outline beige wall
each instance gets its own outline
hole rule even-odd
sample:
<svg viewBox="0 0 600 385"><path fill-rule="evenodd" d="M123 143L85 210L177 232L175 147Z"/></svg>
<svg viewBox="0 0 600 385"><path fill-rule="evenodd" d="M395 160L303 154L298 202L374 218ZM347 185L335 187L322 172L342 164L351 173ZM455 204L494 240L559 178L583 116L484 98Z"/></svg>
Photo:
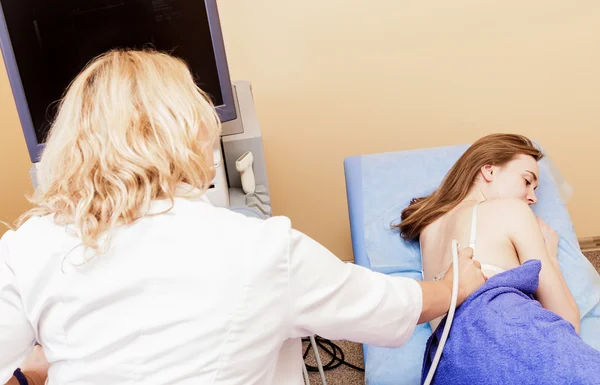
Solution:
<svg viewBox="0 0 600 385"><path fill-rule="evenodd" d="M29 208L29 204L25 198L25 194L31 194L33 190L29 177L29 169L31 164L19 121L15 104L2 58L0 53L0 100L0 221L12 223L23 212ZM6 231L6 227L0 223L0 236Z"/></svg>
<svg viewBox="0 0 600 385"><path fill-rule="evenodd" d="M522 133L542 142L576 191L569 207L579 237L600 235L600 172L594 171L600 164L600 2L593 0L578 1L542 0L492 2L460 0L451 1L343 0L220 0L219 4L232 77L252 81L260 121L263 130L274 211L291 217L295 226L322 242L343 259L352 259L342 160L350 155L470 142L488 133L503 131Z"/></svg>
<svg viewBox="0 0 600 385"><path fill-rule="evenodd" d="M342 160L351 155L470 142L490 132L508 131L526 134L542 142L576 191L569 206L579 237L600 235L599 173L594 170L600 163L600 106L600 3L594 0L576 1L541 0L492 2L470 1L322 0L218 0L233 79L251 80L262 129L275 214L289 215L296 227L317 239L343 259L352 259ZM0 94L2 98L0 121L0 178L3 182L0 218L13 219L26 205L21 192L29 190L27 155L4 73L0 71Z"/></svg>

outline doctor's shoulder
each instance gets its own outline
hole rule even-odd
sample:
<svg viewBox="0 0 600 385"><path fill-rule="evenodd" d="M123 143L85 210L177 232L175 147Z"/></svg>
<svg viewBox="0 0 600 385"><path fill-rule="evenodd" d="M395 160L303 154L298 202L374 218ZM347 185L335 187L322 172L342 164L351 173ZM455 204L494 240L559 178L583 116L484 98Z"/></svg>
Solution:
<svg viewBox="0 0 600 385"><path fill-rule="evenodd" d="M205 206L203 211L197 214L202 216L205 223L220 229L220 231L227 232L231 238L231 242L251 242L255 245L262 245L266 247L273 244L280 244L283 242L288 242L293 229L291 219L285 216L274 216L263 219L255 216L250 216L238 211L223 207L216 207L211 205ZM185 210L186 215L190 215L191 210Z"/></svg>
<svg viewBox="0 0 600 385"><path fill-rule="evenodd" d="M17 227L12 227L7 231L3 235L0 239L0 258L6 261L10 255L18 255L22 258L29 254L37 248L42 248L50 242L58 242L57 233L65 231L54 223L52 215L46 216L32 216Z"/></svg>
<svg viewBox="0 0 600 385"><path fill-rule="evenodd" d="M275 216L264 219L253 217L249 217L243 214L223 208L227 213L228 222L235 226L239 226L239 230L245 233L251 238L263 238L265 243L279 243L281 240L287 242L292 230L292 224L291 219L285 216Z"/></svg>

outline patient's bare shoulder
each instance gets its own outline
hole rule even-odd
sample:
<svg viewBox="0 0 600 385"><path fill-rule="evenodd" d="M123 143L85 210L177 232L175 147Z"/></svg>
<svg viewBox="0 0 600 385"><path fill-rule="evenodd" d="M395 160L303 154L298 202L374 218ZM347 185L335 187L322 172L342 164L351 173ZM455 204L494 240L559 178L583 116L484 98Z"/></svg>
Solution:
<svg viewBox="0 0 600 385"><path fill-rule="evenodd" d="M535 221L535 215L527 203L521 200L515 199L495 199L493 200L486 201L481 204L481 209L486 217L492 219L499 230L502 229L506 230L510 233L520 230L524 226L530 226L532 220Z"/></svg>

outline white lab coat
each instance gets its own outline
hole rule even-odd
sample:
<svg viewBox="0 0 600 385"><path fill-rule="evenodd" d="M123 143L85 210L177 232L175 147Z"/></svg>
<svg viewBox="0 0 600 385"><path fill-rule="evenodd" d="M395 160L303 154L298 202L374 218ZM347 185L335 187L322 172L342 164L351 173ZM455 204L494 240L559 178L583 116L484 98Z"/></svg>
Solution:
<svg viewBox="0 0 600 385"><path fill-rule="evenodd" d="M300 337L315 334L331 339L344 339L384 346L401 346L414 330L422 308L422 294L417 282L375 273L358 266L343 263L322 246L305 235L292 229L288 218L276 217L263 221L212 206L205 198L194 201L177 198L170 213L144 218L136 223L114 231L108 251L81 265L83 252L76 237L66 228L54 224L50 217L31 219L17 231L6 233L0 244L0 384L4 384L38 341L43 347L51 364L48 383L53 385L132 384L294 385L303 383ZM169 201L153 203L152 212L159 212L169 207Z"/></svg>

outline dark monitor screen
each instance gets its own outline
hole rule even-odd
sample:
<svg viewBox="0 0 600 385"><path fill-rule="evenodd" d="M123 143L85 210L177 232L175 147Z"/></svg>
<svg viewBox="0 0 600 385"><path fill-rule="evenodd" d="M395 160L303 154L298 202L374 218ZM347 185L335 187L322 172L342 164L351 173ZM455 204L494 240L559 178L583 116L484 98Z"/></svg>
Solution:
<svg viewBox="0 0 600 385"><path fill-rule="evenodd" d="M215 0L0 0L3 18L0 22L0 37L5 61L32 160L36 162L57 109L57 103L68 85L91 59L111 49L118 48L152 48L168 52L185 60L190 67L199 87L210 95L223 122L236 118L232 92Z"/></svg>

